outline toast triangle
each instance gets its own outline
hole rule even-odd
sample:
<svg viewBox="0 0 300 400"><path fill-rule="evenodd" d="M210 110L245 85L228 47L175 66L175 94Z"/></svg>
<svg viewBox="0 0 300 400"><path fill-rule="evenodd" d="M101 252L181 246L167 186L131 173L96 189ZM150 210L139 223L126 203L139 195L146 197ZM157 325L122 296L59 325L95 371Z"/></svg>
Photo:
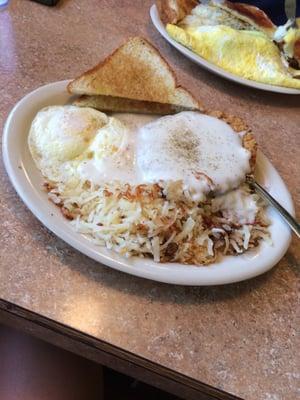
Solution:
<svg viewBox="0 0 300 400"><path fill-rule="evenodd" d="M130 39L117 49L109 56L92 69L83 74L68 85L68 91L73 94L96 95L110 96L150 102L170 104L186 108L193 109L202 110L203 108L195 98L185 89L177 84L175 74L167 63L158 52L147 40L140 37L135 37Z"/></svg>
<svg viewBox="0 0 300 400"><path fill-rule="evenodd" d="M149 102L138 100L134 100L126 98L114 97L110 96L94 95L81 95L74 100L72 104L79 107L89 107L94 108L103 112L117 112L149 114L165 115L174 114L182 111L195 110L194 108L190 108L164 103Z"/></svg>

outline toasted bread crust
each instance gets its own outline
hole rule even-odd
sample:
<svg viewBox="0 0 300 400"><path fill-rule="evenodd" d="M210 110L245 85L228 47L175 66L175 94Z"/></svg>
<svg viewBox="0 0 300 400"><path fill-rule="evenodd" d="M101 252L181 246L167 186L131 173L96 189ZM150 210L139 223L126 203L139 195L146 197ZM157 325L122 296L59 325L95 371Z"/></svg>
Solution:
<svg viewBox="0 0 300 400"><path fill-rule="evenodd" d="M185 17L190 11L200 3L196 0L157 0L156 3L161 20L165 24L170 23L175 24Z"/></svg>
<svg viewBox="0 0 300 400"><path fill-rule="evenodd" d="M275 31L276 27L270 19L262 10L257 7L242 3L233 3L229 1L225 0L219 7L231 12L234 15L257 27L257 29L262 30L266 33L270 35Z"/></svg>
<svg viewBox="0 0 300 400"><path fill-rule="evenodd" d="M152 102L164 103L198 109L202 110L203 108L195 98L185 89L178 84L175 74L169 65L156 49L145 39L140 37L135 37L128 40L118 48L109 56L93 68L83 74L68 85L68 91L74 94L97 95L106 95L116 97L122 97L130 99Z"/></svg>
<svg viewBox="0 0 300 400"><path fill-rule="evenodd" d="M199 109L186 108L169 104L142 101L123 98L108 96L90 96L84 95L79 97L74 100L73 105L81 107L91 107L101 111L114 112L124 112L135 113L150 114L165 115L174 114L183 111L195 111Z"/></svg>

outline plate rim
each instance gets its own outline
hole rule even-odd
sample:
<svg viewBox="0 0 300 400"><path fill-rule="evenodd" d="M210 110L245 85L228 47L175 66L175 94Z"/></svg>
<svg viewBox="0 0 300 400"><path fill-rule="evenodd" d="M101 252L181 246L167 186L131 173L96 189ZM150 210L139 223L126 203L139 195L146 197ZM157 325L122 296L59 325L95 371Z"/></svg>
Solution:
<svg viewBox="0 0 300 400"><path fill-rule="evenodd" d="M151 20L153 24L156 29L164 39L186 57L201 67L223 78L231 81L241 85L264 91L275 93L285 94L300 95L300 89L274 85L264 83L252 80L247 79L231 73L220 67L206 60L202 57L193 52L184 46L177 42L169 36L162 22L158 13L157 7L154 3L150 9L150 14Z"/></svg>
<svg viewBox="0 0 300 400"><path fill-rule="evenodd" d="M78 233L71 227L67 229L64 228L65 222L60 214L59 221L63 227L55 226L43 210L44 208L49 212L51 203L32 203L31 200L32 193L36 198L35 191L43 192L34 186L28 177L26 177L27 181L18 174L18 166L14 167L13 163L9 156L10 152L9 138L11 126L14 122L15 114L19 112L30 99L35 96L41 91L56 90L62 93L66 92L66 85L70 80L65 80L48 84L40 87L29 93L17 102L9 114L5 123L3 133L3 141L2 148L4 165L10 180L17 193L27 207L39 221L57 236L78 251L102 264L127 273L144 278L166 283L190 286L201 286L220 285L237 282L252 278L261 274L272 268L283 257L289 246L291 238L291 234L289 230L283 239L280 252L273 261L268 263L264 266L241 275L243 271L239 270L237 276L233 277L227 276L222 278L214 279L209 278L205 280L202 275L193 271L210 270L218 268L218 264L212 264L208 267L202 266L189 266L181 264L170 263L162 264L156 264L151 260L138 258L129 260L117 254L102 247L100 252L98 246L94 249L95 246L87 239L82 240L82 235ZM277 171L267 159L264 155L262 155L269 164L284 188L289 211L294 212L293 203L289 192ZM23 188L28 182L32 192L28 193ZM225 260L234 263L235 257L227 256ZM182 271L177 271L176 267L181 268ZM173 269L171 276L169 268ZM186 276L182 276L183 269ZM27 138L28 132L24 133ZM143 264L139 268L138 264ZM22 154L19 150L21 159ZM29 150L27 146L28 155Z"/></svg>

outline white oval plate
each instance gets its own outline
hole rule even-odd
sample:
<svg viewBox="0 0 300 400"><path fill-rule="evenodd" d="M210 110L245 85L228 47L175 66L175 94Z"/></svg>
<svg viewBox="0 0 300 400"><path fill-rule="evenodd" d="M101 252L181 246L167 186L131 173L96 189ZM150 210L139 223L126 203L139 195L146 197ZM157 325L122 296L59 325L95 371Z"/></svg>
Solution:
<svg viewBox="0 0 300 400"><path fill-rule="evenodd" d="M211 285L232 283L250 278L263 273L268 270L278 262L285 253L289 245L291 236L289 229L277 214L273 210L269 210L269 215L272 222L270 229L273 241L273 246L264 243L256 250L234 257L230 256L224 257L222 261L206 267L187 266L175 263L158 264L149 259L138 258L126 259L111 251L95 245L74 230L70 224L62 215L59 209L47 199L47 195L42 189L43 180L31 157L27 144L27 137L31 123L36 113L44 106L65 104L70 101L70 97L66 90L67 81L60 81L43 86L30 93L18 102L8 116L4 129L3 144L3 153L4 163L9 177L18 194L30 210L45 226L71 246L97 261L121 271L138 276L167 283L187 285ZM293 204L289 193L281 178L268 160L260 153L258 159L258 169L260 180L273 196L289 211L293 213Z"/></svg>
<svg viewBox="0 0 300 400"><path fill-rule="evenodd" d="M272 85L262 83L246 79L233 74L211 63L182 45L177 42L169 36L160 18L156 5L153 5L150 10L150 14L152 21L155 27L162 36L174 47L180 52L188 58L193 61L197 64L206 69L224 78L246 86L258 89L263 90L280 93L291 94L300 94L300 90L298 89L291 88Z"/></svg>

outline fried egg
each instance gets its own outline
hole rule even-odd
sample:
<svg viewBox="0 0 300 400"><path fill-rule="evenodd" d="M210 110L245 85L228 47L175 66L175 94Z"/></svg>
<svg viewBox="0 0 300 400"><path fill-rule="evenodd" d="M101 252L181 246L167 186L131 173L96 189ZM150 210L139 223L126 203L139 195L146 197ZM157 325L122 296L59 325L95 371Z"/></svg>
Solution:
<svg viewBox="0 0 300 400"><path fill-rule="evenodd" d="M51 181L69 183L74 186L77 181L89 181L96 185L114 181L136 185L147 183L158 183L162 181L182 181L185 188L195 201L199 201L209 192L213 190L217 193L222 193L239 185L250 170L250 152L242 146L242 134L238 134L227 124L219 119L196 112L182 112L175 115L162 117L133 114L117 114L109 117L98 111L87 108L80 108L68 106L60 107L49 107L40 111L33 121L29 136L29 146L34 160L45 177Z"/></svg>
<svg viewBox="0 0 300 400"><path fill-rule="evenodd" d="M207 60L229 72L247 79L269 84L283 86L300 89L300 80L294 79L289 71L288 65L283 60L279 49L263 32L252 30L240 30L224 25L198 25L196 15L190 22L188 18L182 27L176 25L168 24L166 28L169 35L175 40Z"/></svg>
<svg viewBox="0 0 300 400"><path fill-rule="evenodd" d="M82 155L89 146L99 129L107 124L108 118L105 114L90 108L80 108L73 106L53 106L45 108L38 112L32 123L28 139L29 147L33 158L37 166L45 177L51 180L59 180L60 168L63 163L71 161Z"/></svg>

